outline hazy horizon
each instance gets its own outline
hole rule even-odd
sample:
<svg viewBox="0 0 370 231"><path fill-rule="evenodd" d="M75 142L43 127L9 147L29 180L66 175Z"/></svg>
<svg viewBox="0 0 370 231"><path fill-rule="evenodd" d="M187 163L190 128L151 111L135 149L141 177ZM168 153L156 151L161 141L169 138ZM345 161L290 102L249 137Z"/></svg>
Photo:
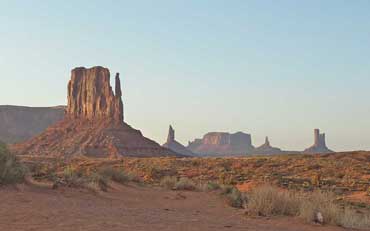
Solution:
<svg viewBox="0 0 370 231"><path fill-rule="evenodd" d="M80 66L90 67L98 65L110 68L111 76L120 71L122 80L125 121L159 143L165 143L169 124L174 126L177 140L186 145L189 140L200 138L207 132L216 131L234 132L241 131L252 134L253 145L258 146L264 142L265 136L269 136L272 145L287 150L302 150L313 144L313 128L320 128L327 136L327 146L335 151L358 150L370 150L370 90L370 26L370 1L302 1L233 1L226 4L222 1L132 1L111 2L103 1L80 1L76 3L46 3L42 1L25 2L0 0L1 19L0 55L1 77L0 105L45 106L66 105L67 87L71 69Z"/></svg>

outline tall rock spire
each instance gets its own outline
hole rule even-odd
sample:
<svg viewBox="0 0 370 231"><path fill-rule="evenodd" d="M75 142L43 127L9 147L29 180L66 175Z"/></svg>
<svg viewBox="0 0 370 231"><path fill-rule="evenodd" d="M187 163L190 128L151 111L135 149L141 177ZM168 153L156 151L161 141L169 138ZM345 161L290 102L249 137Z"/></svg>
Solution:
<svg viewBox="0 0 370 231"><path fill-rule="evenodd" d="M119 73L116 73L115 80L115 92L116 102L115 100L116 105L115 116L114 116L116 121L121 122L124 120L123 108L122 97L121 83L119 75Z"/></svg>
<svg viewBox="0 0 370 231"><path fill-rule="evenodd" d="M167 140L168 143L175 141L175 132L171 125L170 124L169 129Z"/></svg>
<svg viewBox="0 0 370 231"><path fill-rule="evenodd" d="M116 73L115 80L115 93L116 97L120 97L122 96L122 92L121 87L120 76L119 78L120 74L118 73Z"/></svg>
<svg viewBox="0 0 370 231"><path fill-rule="evenodd" d="M270 144L268 136L266 136L265 139L265 144L266 146L270 146Z"/></svg>

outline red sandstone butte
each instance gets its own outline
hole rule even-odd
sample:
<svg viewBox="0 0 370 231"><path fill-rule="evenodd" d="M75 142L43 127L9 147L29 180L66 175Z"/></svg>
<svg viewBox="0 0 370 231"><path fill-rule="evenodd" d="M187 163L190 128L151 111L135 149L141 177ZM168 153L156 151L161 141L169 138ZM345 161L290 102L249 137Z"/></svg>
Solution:
<svg viewBox="0 0 370 231"><path fill-rule="evenodd" d="M168 149L162 147L155 142L143 136L140 131L134 129L124 122L121 86L121 84L118 72L115 79L115 95L110 84L110 73L108 69L103 67L98 66L87 69L83 67L73 69L71 73L71 79L68 84L68 104L64 119L48 128L41 134L23 143L17 144L12 147L13 151L21 155L63 156L68 158L77 156L102 157L136 156L140 157L163 156L180 156Z"/></svg>

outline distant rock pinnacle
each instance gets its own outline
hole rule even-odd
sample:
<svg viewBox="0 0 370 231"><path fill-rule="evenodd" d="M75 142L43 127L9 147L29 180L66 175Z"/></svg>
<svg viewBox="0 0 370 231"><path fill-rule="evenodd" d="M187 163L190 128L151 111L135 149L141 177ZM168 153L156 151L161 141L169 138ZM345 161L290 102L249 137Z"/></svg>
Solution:
<svg viewBox="0 0 370 231"><path fill-rule="evenodd" d="M303 151L305 152L302 153L311 153L315 154L324 153L332 153L333 151L331 150L326 146L325 133L320 133L320 130L318 129L314 129L314 142L313 146L310 147Z"/></svg>
<svg viewBox="0 0 370 231"><path fill-rule="evenodd" d="M176 153L187 156L193 156L194 154L184 146L180 143L175 140L175 131L171 125L169 126L169 130L167 138L167 142L164 144L162 146L171 150L175 152Z"/></svg>
<svg viewBox="0 0 370 231"><path fill-rule="evenodd" d="M265 139L265 143L262 145L256 148L253 152L253 154L265 154L265 155L280 154L284 152L280 149L275 147L272 147L271 145L268 137L266 135Z"/></svg>
<svg viewBox="0 0 370 231"><path fill-rule="evenodd" d="M175 132L171 125L170 124L169 129L167 140L168 143L175 141Z"/></svg>

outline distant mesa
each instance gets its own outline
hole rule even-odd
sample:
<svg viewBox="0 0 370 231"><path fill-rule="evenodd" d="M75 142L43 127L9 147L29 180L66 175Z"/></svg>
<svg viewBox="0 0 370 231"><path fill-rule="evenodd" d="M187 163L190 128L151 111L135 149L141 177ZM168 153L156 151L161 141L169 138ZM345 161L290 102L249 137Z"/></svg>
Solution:
<svg viewBox="0 0 370 231"><path fill-rule="evenodd" d="M63 119L64 117L66 106L46 107L28 107L22 106L0 105L0 139L4 142L9 144L26 141L32 137L39 134L51 125Z"/></svg>
<svg viewBox="0 0 370 231"><path fill-rule="evenodd" d="M103 67L98 66L89 69L81 67L73 69L71 73L71 79L68 84L68 103L64 119L49 127L41 134L23 143L13 145L12 149L18 154L59 156L72 157L82 155L92 157L108 157L131 156L147 157L152 156L179 156L179 154L161 146L155 142L143 136L140 131L134 129L124 122L123 106L120 77L117 72L115 82L115 95L110 84L110 73L108 69Z"/></svg>
<svg viewBox="0 0 370 231"><path fill-rule="evenodd" d="M258 147L253 150L253 154L264 154L268 155L273 154L281 154L286 152L282 151L280 148L272 147L270 144L269 139L267 136L265 139L265 143L262 145Z"/></svg>
<svg viewBox="0 0 370 231"><path fill-rule="evenodd" d="M251 135L241 132L239 132L232 134L224 132L211 132L204 135L203 139L196 139L188 144L187 148L194 153L201 156L243 156L249 153L252 153L254 149L251 139Z"/></svg>
<svg viewBox="0 0 370 231"><path fill-rule="evenodd" d="M314 132L314 145L304 150L303 153L312 154L330 153L334 152L326 146L326 140L325 133L320 133L320 131L319 129L315 129Z"/></svg>
<svg viewBox="0 0 370 231"><path fill-rule="evenodd" d="M186 156L193 156L194 154L188 149L183 145L175 140L175 131L171 125L170 124L167 140L168 141L164 144L162 146L171 150L175 152L176 153Z"/></svg>

